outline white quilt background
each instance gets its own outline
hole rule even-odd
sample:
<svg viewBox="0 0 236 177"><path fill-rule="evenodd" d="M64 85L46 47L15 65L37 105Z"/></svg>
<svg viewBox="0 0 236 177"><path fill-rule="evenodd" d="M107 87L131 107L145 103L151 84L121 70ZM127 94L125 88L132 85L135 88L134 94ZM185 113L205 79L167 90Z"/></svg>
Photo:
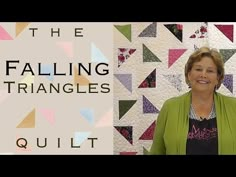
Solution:
<svg viewBox="0 0 236 177"><path fill-rule="evenodd" d="M150 138L150 133L154 133L150 128L149 133L149 137L144 138L140 138L153 122L157 119L158 113L146 113L143 109L143 101L144 97L158 110L160 110L165 100L171 97L180 95L189 90L185 82L184 71L185 64L190 54L197 48L205 45L219 49L235 49L235 42L228 39L215 25L216 24L226 25L229 23L202 23L198 22L194 23L171 22L151 23L146 22L144 23L120 23L114 24L113 33L114 31L114 74L119 77L114 77L114 154L124 154L141 155L145 149L149 150L152 142ZM231 74L230 83L236 71L235 69L236 63L236 56L232 55L225 63L226 70L226 74ZM156 69L156 75L155 87L139 88L139 86L151 72ZM119 102L122 100L136 100L132 107L121 117L119 117ZM118 54L119 48L132 49L136 49L118 68ZM182 25L182 42L165 26L169 24L175 24ZM144 44L161 62L148 62L144 61L143 50ZM132 86L132 91L128 90L118 78L125 74L130 74ZM185 51L173 62L171 66L168 65L170 59L169 54L170 50L180 50ZM129 41L116 26L122 27L126 25L131 25L130 33L131 37ZM219 90L219 92L229 95L233 95L235 94L222 84ZM119 131L122 127L126 127L130 126L129 137L132 141L128 141L124 132ZM200 39L200 30L201 26L207 26L207 32ZM173 75L178 76L177 78L169 79L167 75ZM234 80L231 84L232 88L235 85ZM195 34L195 38L191 38L189 37ZM235 25L234 23L230 23L231 25ZM148 33L147 28L150 28ZM176 83L174 79L178 80ZM139 35L143 32L143 35Z"/></svg>

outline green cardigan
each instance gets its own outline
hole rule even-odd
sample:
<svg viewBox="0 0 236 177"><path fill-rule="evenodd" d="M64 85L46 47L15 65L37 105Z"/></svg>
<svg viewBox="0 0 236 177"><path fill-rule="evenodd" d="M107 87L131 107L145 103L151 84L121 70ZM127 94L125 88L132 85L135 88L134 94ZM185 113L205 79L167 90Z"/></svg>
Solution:
<svg viewBox="0 0 236 177"><path fill-rule="evenodd" d="M191 97L191 90L183 95L169 99L164 103L157 119L156 125L157 125L154 132L153 143L150 150L148 154L178 155L182 155L186 154L186 150L187 136L189 128L189 116ZM216 110L216 114L218 134L218 154L236 154L236 98L226 96L216 92L214 94L214 101Z"/></svg>

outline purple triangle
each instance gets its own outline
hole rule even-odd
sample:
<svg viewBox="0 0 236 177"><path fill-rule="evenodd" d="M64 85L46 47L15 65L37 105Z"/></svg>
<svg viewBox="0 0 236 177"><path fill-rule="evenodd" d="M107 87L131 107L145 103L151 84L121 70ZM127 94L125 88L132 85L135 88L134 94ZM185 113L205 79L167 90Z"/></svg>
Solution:
<svg viewBox="0 0 236 177"><path fill-rule="evenodd" d="M233 75L231 74L226 74L224 77L223 84L232 94L233 92Z"/></svg>
<svg viewBox="0 0 236 177"><path fill-rule="evenodd" d="M143 96L143 113L159 113L159 110L144 96Z"/></svg>
<svg viewBox="0 0 236 177"><path fill-rule="evenodd" d="M132 92L132 74L114 74L114 75L125 87L126 88L131 92Z"/></svg>

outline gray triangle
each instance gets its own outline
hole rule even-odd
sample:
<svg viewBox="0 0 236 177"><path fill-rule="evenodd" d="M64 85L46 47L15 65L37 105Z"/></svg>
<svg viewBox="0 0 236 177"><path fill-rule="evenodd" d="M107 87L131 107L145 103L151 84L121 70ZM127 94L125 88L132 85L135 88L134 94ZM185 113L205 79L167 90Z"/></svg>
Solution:
<svg viewBox="0 0 236 177"><path fill-rule="evenodd" d="M157 24L158 23L154 22L153 23L146 27L138 36L139 37L156 37L156 30Z"/></svg>
<svg viewBox="0 0 236 177"><path fill-rule="evenodd" d="M182 89L182 85L181 74L176 74L178 75L163 75L171 84L173 86L179 91L183 90Z"/></svg>

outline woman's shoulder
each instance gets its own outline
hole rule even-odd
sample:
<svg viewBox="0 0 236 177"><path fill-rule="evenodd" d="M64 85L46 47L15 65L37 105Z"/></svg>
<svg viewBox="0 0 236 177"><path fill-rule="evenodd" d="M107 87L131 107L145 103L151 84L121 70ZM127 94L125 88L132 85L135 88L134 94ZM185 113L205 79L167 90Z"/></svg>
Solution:
<svg viewBox="0 0 236 177"><path fill-rule="evenodd" d="M216 93L216 96L220 98L220 100L223 100L224 102L228 102L236 104L236 97L225 95L220 93Z"/></svg>

